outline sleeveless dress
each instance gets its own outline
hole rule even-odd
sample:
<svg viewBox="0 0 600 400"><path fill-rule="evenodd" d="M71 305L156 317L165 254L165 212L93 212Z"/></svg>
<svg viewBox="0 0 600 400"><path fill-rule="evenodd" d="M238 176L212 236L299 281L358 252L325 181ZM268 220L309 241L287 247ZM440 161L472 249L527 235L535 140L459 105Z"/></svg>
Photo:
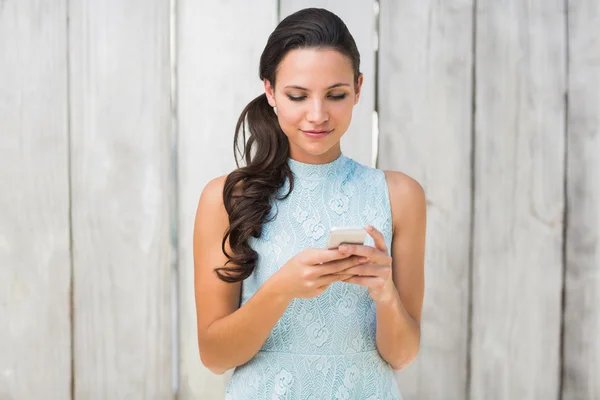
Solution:
<svg viewBox="0 0 600 400"><path fill-rule="evenodd" d="M297 298L292 301L257 354L245 364L235 368L226 388L225 400L272 400L276 399L305 400L333 399L380 400L401 399L392 368L379 354L376 345L376 309L366 287L342 282L334 282L320 295L311 299ZM330 227L364 226L370 223L384 234L387 249L391 249L392 229L391 209L387 185L383 171L362 165L342 154L335 161L325 164L305 164L289 158L288 162L294 175L294 189L285 200L272 200L271 216L277 214L273 221L264 224L261 238L251 238L249 245L260 254L254 273L242 282L241 305L247 302L266 280L294 256L306 248L326 248ZM287 180L279 194L287 193L290 185ZM366 245L373 245L373 239L367 234Z"/></svg>

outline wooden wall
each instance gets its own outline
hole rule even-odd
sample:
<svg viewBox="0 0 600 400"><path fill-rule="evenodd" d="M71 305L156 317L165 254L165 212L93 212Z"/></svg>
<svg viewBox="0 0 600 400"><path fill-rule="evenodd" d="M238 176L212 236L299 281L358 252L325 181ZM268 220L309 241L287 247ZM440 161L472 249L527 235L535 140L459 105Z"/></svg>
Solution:
<svg viewBox="0 0 600 400"><path fill-rule="evenodd" d="M562 395L564 400L600 399L600 160L600 2L596 0L569 0L567 25L568 39L568 75L567 109L566 198L565 261L563 335Z"/></svg>
<svg viewBox="0 0 600 400"><path fill-rule="evenodd" d="M477 1L475 80L474 181L474 227L473 234L471 379L470 388L472 398L499 399L521 398L525 399L558 398L560 389L560 370L563 232L564 228L565 93L566 69L565 17L562 0L524 2L512 0L503 5L493 1Z"/></svg>
<svg viewBox="0 0 600 400"><path fill-rule="evenodd" d="M398 375L402 393L408 399L466 399L466 393L469 326L469 271L472 207L471 157L472 151L472 53L473 1L434 2L430 1L401 2L389 0L381 2L380 14L379 83L379 168L403 171L418 180L424 187L428 201L428 224L426 258L426 296L423 309L422 340L423 346L417 362Z"/></svg>
<svg viewBox="0 0 600 400"><path fill-rule="evenodd" d="M180 399L216 399L224 397L224 389L229 375L215 376L201 364L198 350L196 328L196 310L194 302L192 246L192 232L199 195L205 184L211 179L229 172L236 166L233 156L233 137L235 125L242 110L248 102L264 91L258 72L259 59L267 38L277 24L277 3L273 0L258 0L251 2L200 2L193 0L179 0L177 12L177 55L178 79L177 91L178 123L178 182L179 192L178 223L180 332Z"/></svg>
<svg viewBox="0 0 600 400"><path fill-rule="evenodd" d="M72 369L71 360L72 339L70 313L71 254L70 249L69 136L67 1L56 1L51 9L42 0L26 2L0 2L0 399L40 399L50 392L63 399L70 398Z"/></svg>
<svg viewBox="0 0 600 400"><path fill-rule="evenodd" d="M176 360L171 343L171 269L170 204L175 198L171 192L170 107L169 18L169 0L141 0L129 1L111 0L100 2L71 0L69 9L71 216L73 266L72 277L72 299L74 398L87 399L169 397L172 392L171 366Z"/></svg>
<svg viewBox="0 0 600 400"><path fill-rule="evenodd" d="M257 63L268 36L280 19L301 8L313 6L330 8L346 22L360 48L365 84L349 130L342 143L344 153L364 164L406 172L424 185L428 202L426 284L421 351L417 361L396 375L405 399L565 399L600 400L600 82L600 0L445 0L352 0L282 0L239 2L176 0L82 1L0 1L0 328L0 399L38 399L50 394L59 399L220 399L231 372L216 377L200 364L197 346L193 292L192 227L199 194L209 180L234 169L232 142L235 122L245 104L262 92Z"/></svg>

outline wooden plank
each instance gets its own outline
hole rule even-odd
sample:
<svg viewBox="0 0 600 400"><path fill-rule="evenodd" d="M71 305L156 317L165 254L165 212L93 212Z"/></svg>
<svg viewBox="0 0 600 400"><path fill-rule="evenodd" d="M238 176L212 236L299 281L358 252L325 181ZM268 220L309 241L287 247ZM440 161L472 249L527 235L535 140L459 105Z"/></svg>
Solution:
<svg viewBox="0 0 600 400"><path fill-rule="evenodd" d="M567 194L568 198L565 290L563 396L563 400L600 399L600 277L600 163L597 158L600 153L600 40L600 2L592 0L570 0L568 9L569 71L569 82Z"/></svg>
<svg viewBox="0 0 600 400"><path fill-rule="evenodd" d="M75 399L172 398L171 270L170 217L171 159L169 13L169 0L99 1L70 1L70 35L72 162L72 199L74 262L74 337Z"/></svg>
<svg viewBox="0 0 600 400"><path fill-rule="evenodd" d="M462 400L466 398L468 315L468 291L471 213L471 120L472 90L471 85L472 53L473 1L455 0L442 2L383 0L380 9L379 100L380 131L378 168L401 171L416 179L424 186L428 201L428 226L425 269L426 277L420 352L416 361L398 374L400 390L406 399L451 399Z"/></svg>
<svg viewBox="0 0 600 400"><path fill-rule="evenodd" d="M370 0L355 0L350 7L347 0L280 0L280 20L285 17L303 8L312 7L324 8L338 15L346 24L356 43L361 56L361 62L360 69L364 76L364 82L359 102L354 108L352 121L346 133L342 138L342 150L344 154L363 164L373 166L373 119L375 92L375 29L374 2Z"/></svg>
<svg viewBox="0 0 600 400"><path fill-rule="evenodd" d="M70 399L71 371L70 262L68 135L67 55L67 18L66 1L62 0L48 7L45 1L0 2L0 149L0 328L0 399L42 399L50 393L57 398Z"/></svg>
<svg viewBox="0 0 600 400"><path fill-rule="evenodd" d="M470 391L472 399L554 399L559 397L563 222L564 207L565 95L566 56L564 3L560 0L508 1L478 0L477 5L476 58L475 188L473 271L473 301Z"/></svg>
<svg viewBox="0 0 600 400"><path fill-rule="evenodd" d="M232 371L222 376L214 375L200 363L197 339L196 314L193 283L192 236L196 208L201 191L209 180L232 171L235 167L233 155L233 136L236 122L243 108L254 98L264 92L262 81L258 77L258 68L260 55L277 21L277 0L258 0L251 2L201 2L190 0L179 0L177 15L178 124L179 228L178 250L179 254L180 338L180 376L179 399L223 399L226 383Z"/></svg>

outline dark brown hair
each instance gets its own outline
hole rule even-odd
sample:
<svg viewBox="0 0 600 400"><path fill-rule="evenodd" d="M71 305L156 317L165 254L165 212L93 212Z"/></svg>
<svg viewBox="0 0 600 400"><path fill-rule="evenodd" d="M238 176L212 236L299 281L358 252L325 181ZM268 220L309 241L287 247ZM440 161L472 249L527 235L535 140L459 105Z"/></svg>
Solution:
<svg viewBox="0 0 600 400"><path fill-rule="evenodd" d="M271 201L285 184L287 178L289 182L289 191L277 199L283 199L289 195L293 188L293 175L287 163L289 155L289 146L288 139L280 128L276 114L268 103L267 96L263 93L248 104L242 112L236 125L234 140L234 152L237 168L227 176L224 186L223 199L229 220L229 225L222 242L222 249L228 260L224 266L214 270L222 281L231 283L241 281L251 275L257 263L258 253L247 244L250 237L260 237L263 224L276 216L271 216ZM288 52L294 49L319 48L336 50L348 57L352 63L356 84L359 76L360 55L354 40L343 21L336 15L324 9L308 8L299 11L283 19L269 37L260 59L259 74L261 81L266 79L275 87L277 69L281 61ZM246 166L240 167L237 151L245 161ZM227 253L225 246L229 237L232 254ZM238 146L241 132L242 147ZM246 141L246 124L249 135Z"/></svg>

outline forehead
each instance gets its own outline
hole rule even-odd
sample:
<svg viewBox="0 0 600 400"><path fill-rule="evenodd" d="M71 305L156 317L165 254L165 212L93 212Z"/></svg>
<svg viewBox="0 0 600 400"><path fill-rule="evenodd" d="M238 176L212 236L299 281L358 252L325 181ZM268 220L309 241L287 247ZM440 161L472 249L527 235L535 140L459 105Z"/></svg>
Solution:
<svg viewBox="0 0 600 400"><path fill-rule="evenodd" d="M352 84L354 75L352 65L350 59L338 51L330 49L294 49L287 53L278 66L276 77L276 86L281 85L298 85L310 89L318 90L326 88L333 84L341 82L345 83Z"/></svg>

